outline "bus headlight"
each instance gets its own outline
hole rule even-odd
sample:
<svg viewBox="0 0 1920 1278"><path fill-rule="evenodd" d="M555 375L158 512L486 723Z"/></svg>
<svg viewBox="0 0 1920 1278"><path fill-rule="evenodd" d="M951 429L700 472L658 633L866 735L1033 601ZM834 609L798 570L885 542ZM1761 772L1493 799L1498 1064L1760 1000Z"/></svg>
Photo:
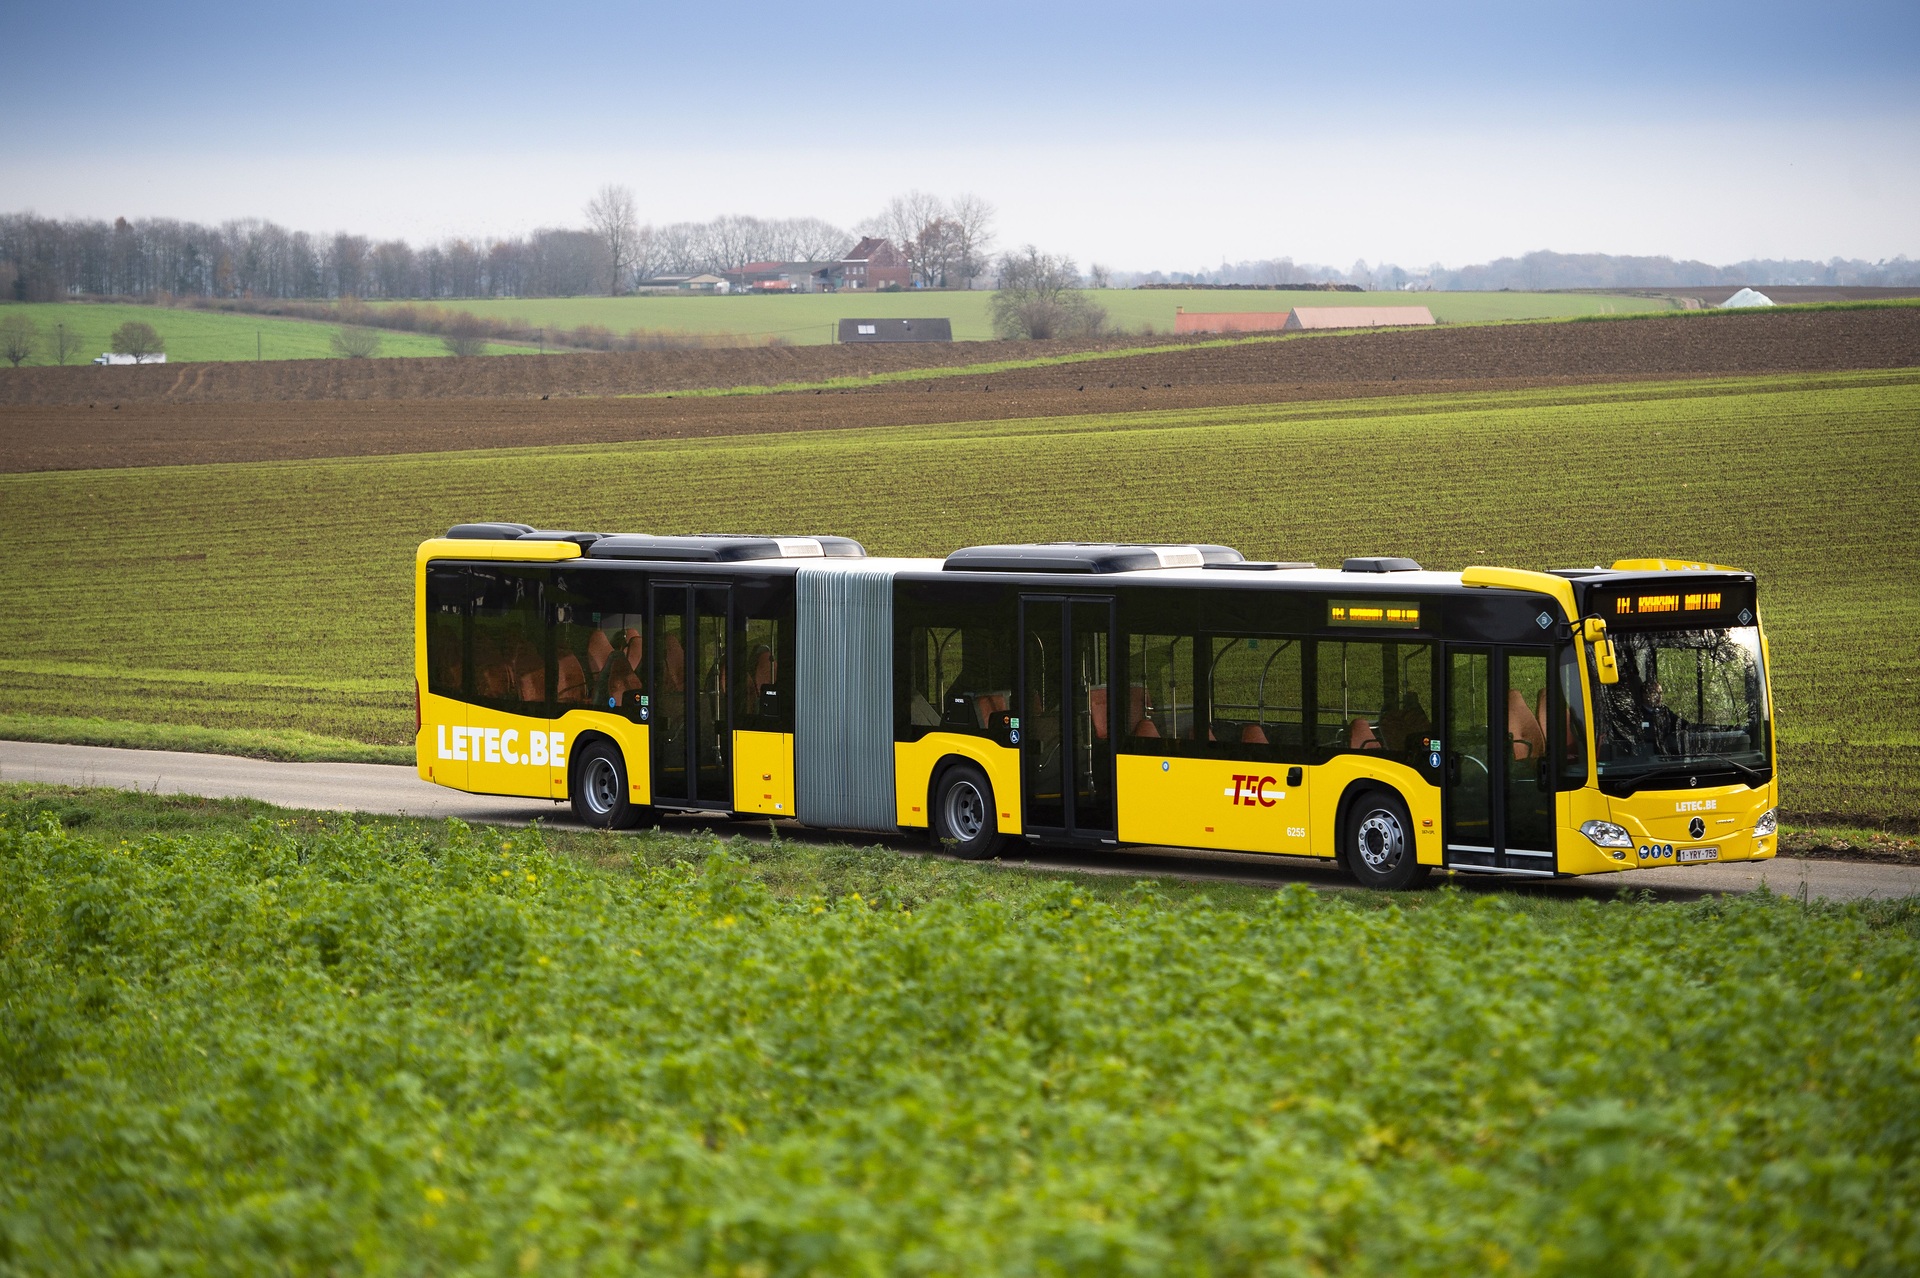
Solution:
<svg viewBox="0 0 1920 1278"><path fill-rule="evenodd" d="M1757 819L1753 832L1755 837L1765 837L1774 835L1777 830L1777 808L1770 808Z"/></svg>
<svg viewBox="0 0 1920 1278"><path fill-rule="evenodd" d="M1604 848L1631 848L1632 839L1628 831L1619 825L1607 821L1589 820L1580 826L1581 833L1597 846Z"/></svg>

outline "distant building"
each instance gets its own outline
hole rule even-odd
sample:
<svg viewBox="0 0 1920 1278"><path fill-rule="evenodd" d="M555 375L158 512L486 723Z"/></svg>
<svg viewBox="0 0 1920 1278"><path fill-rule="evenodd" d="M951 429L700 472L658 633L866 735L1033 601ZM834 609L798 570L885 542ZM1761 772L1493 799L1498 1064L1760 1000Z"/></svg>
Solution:
<svg viewBox="0 0 1920 1278"><path fill-rule="evenodd" d="M92 361L96 365L116 365L163 364L167 362L167 355L163 352L146 355L138 355L115 352L106 352Z"/></svg>
<svg viewBox="0 0 1920 1278"><path fill-rule="evenodd" d="M759 293L806 293L825 292L829 287L829 278L835 262L798 262L764 261L747 264L722 274L733 291Z"/></svg>
<svg viewBox="0 0 1920 1278"><path fill-rule="evenodd" d="M830 276L831 286L837 290L854 291L875 291L889 287L904 289L911 287L911 271L905 257L885 238L865 237L839 261L833 264Z"/></svg>
<svg viewBox="0 0 1920 1278"><path fill-rule="evenodd" d="M1295 307L1284 324L1287 331L1304 331L1401 326L1435 325L1436 321L1426 306L1336 307Z"/></svg>
<svg viewBox="0 0 1920 1278"><path fill-rule="evenodd" d="M716 293L723 294L729 292L731 287L726 278L711 274L665 275L652 277L638 281L635 288L642 291L665 292L671 291Z"/></svg>
<svg viewBox="0 0 1920 1278"><path fill-rule="evenodd" d="M1287 325L1291 312L1254 312L1188 313L1181 307L1176 310L1175 334L1282 331Z"/></svg>
<svg viewBox="0 0 1920 1278"><path fill-rule="evenodd" d="M1175 333L1180 334L1296 331L1430 325L1437 322L1425 306L1336 307L1297 307L1288 312L1225 312L1213 313L1189 312L1177 307Z"/></svg>
<svg viewBox="0 0 1920 1278"><path fill-rule="evenodd" d="M917 319L841 319L838 323L838 340L843 343L921 342L952 342L951 320L947 318L921 318Z"/></svg>

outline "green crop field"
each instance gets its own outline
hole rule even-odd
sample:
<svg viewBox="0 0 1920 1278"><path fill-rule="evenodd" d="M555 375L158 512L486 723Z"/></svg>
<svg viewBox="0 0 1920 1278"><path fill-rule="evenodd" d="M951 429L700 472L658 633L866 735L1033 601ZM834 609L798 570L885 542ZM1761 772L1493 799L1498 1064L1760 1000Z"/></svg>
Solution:
<svg viewBox="0 0 1920 1278"><path fill-rule="evenodd" d="M1313 403L991 423L409 456L0 476L0 523L11 549L0 572L0 732L99 740L131 724L308 734L398 747L410 739L410 567L415 543L465 519L508 518L556 527L693 531L719 528L852 534L880 553L934 553L977 541L1062 538L1226 541L1255 556L1335 562L1347 554L1404 553L1437 568L1488 562L1540 568L1648 555L1690 556L1756 570L1772 639L1786 807L1797 816L1911 830L1920 819L1920 593L1911 588L1911 550L1920 540L1920 372L1904 371Z"/></svg>
<svg viewBox="0 0 1920 1278"><path fill-rule="evenodd" d="M1394 905L1294 888L1262 895L1081 883L848 849L810 849L798 881L782 848L661 836L564 838L266 812L247 823L231 804L11 788L0 791L0 1268L10 1273L625 1273L702 1275L1893 1274L1920 1270L1920 909L1910 902L1811 907L1767 894L1695 904L1535 903L1453 889Z"/></svg>
<svg viewBox="0 0 1920 1278"><path fill-rule="evenodd" d="M976 291L765 296L645 296L544 299L485 299L453 301L445 305L498 319L515 318L561 330L590 324L622 333L635 329L678 334L726 334L806 345L833 342L839 318L947 317L958 340L984 340L993 336L988 309L992 293ZM1178 306L1193 311L1285 311L1295 306L1426 305L1440 321L1456 323L1583 316L1673 309L1667 300L1568 294L1480 293L1347 293L1312 291L1098 290L1094 295L1117 328L1172 333Z"/></svg>
<svg viewBox="0 0 1920 1278"><path fill-rule="evenodd" d="M86 364L110 347L110 336L119 325L131 319L151 324L165 341L168 363L333 358L330 342L339 327L333 324L243 314L118 303L0 303L0 317L26 313L43 333L36 355L24 367L56 364L49 342L57 324L81 338L81 354L68 363ZM379 357L433 357L448 355L439 337L382 330ZM485 353L527 353L528 347L490 344Z"/></svg>

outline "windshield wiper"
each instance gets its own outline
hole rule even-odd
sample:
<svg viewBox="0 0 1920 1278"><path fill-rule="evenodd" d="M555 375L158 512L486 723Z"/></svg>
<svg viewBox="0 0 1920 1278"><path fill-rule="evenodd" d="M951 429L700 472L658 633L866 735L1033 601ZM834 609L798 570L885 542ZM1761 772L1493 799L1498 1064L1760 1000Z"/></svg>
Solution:
<svg viewBox="0 0 1920 1278"><path fill-rule="evenodd" d="M1700 764L1717 764L1732 770L1750 785L1757 786L1764 783L1766 776L1764 772L1722 755L1694 755L1692 761L1665 765L1623 779L1632 781L1638 785L1655 778L1673 775L1688 775L1702 770Z"/></svg>

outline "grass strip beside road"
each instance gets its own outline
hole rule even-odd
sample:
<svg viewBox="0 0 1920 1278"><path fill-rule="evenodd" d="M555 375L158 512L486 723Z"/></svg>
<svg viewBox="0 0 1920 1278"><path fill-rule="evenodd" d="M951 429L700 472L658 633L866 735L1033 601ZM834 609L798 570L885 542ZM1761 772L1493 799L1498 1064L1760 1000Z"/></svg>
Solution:
<svg viewBox="0 0 1920 1278"><path fill-rule="evenodd" d="M106 719L34 714L0 714L0 739L20 741L216 754L290 762L347 762L413 765L414 747L370 743L291 729L250 729L211 727L189 724L116 721Z"/></svg>

